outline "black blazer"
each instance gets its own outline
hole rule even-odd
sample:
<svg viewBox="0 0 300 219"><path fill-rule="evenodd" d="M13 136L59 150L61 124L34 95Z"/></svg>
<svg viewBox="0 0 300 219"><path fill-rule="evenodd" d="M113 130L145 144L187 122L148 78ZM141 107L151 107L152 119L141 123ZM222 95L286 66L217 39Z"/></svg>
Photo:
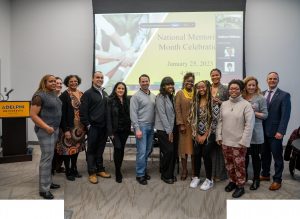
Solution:
<svg viewBox="0 0 300 219"><path fill-rule="evenodd" d="M283 135L285 135L288 124L290 118L291 110L291 105L290 94L277 88L277 89L272 98L268 108L268 117L267 119L263 121L264 133L267 137L274 137L277 132L278 132ZM262 92L265 96L266 91Z"/></svg>
<svg viewBox="0 0 300 219"><path fill-rule="evenodd" d="M114 97L110 97L108 98L107 111L107 127L108 135L110 136L114 134L118 129L119 125L119 112L121 105L119 101L119 100ZM122 118L125 120L125 124L122 130L122 131L127 132L129 133L131 128L130 113L130 108L129 110L130 102L128 97L124 102L125 106L125 110L126 118Z"/></svg>

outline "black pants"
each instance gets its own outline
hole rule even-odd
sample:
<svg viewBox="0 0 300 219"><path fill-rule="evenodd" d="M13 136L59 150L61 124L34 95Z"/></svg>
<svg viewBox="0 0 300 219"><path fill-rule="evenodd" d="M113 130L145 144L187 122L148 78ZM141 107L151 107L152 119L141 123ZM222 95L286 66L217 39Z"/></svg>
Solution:
<svg viewBox="0 0 300 219"><path fill-rule="evenodd" d="M251 155L253 170L253 180L259 180L261 168L261 160L260 156L261 146L263 145L259 144L252 144L251 143L250 148L247 149L246 160L245 159L246 165L246 176L248 176L248 172L247 171L249 163L249 156Z"/></svg>
<svg viewBox="0 0 300 219"><path fill-rule="evenodd" d="M52 171L54 174L54 171L59 169L60 168L61 168L63 161L63 155L59 155L57 152L56 148L55 147L54 154L52 162Z"/></svg>
<svg viewBox="0 0 300 219"><path fill-rule="evenodd" d="M179 138L179 134L178 127L175 123L173 131L173 137L174 153L174 160L175 164L174 175L175 177L179 172L179 157L178 150Z"/></svg>
<svg viewBox="0 0 300 219"><path fill-rule="evenodd" d="M63 155L64 164L66 169L66 175L70 175L72 172L73 171L77 170L77 160L79 153L75 153L77 154L69 155ZM70 163L71 161L71 165L70 167Z"/></svg>
<svg viewBox="0 0 300 219"><path fill-rule="evenodd" d="M129 133L128 132L120 131L116 131L118 132L114 133L114 137L112 140L112 142L114 146L114 152L113 156L115 167L115 169L116 173L120 173L120 171L124 156L124 150Z"/></svg>
<svg viewBox="0 0 300 219"><path fill-rule="evenodd" d="M201 163L201 159L203 156L205 170L206 174L206 178L210 180L212 179L212 161L211 154L212 144L215 143L211 140L214 138L210 138L213 136L210 136L207 141L204 142L204 144L194 143L194 147L195 165L195 176L200 177Z"/></svg>
<svg viewBox="0 0 300 219"><path fill-rule="evenodd" d="M158 129L157 134L160 150L161 155L160 158L161 158L160 163L161 176L167 179L172 179L174 178L175 160L175 155L174 157L175 150L174 143L169 141L169 139L168 134L164 131L159 130Z"/></svg>
<svg viewBox="0 0 300 219"><path fill-rule="evenodd" d="M106 129L105 127L101 127L91 126L88 132L88 138L87 159L87 163L88 171L89 175L94 174L101 171L105 171L105 169L103 165L103 154L105 147L107 138Z"/></svg>

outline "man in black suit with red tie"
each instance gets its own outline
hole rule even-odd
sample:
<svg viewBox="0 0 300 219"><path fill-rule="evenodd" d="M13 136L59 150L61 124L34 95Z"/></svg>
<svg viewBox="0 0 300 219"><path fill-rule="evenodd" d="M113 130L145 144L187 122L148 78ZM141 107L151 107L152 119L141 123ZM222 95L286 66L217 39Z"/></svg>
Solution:
<svg viewBox="0 0 300 219"><path fill-rule="evenodd" d="M282 173L284 168L283 153L283 148L282 144L283 138L286 133L287 126L290 118L291 108L290 94L284 91L280 90L277 86L279 82L279 77L278 73L274 72L270 72L267 77L268 90L264 91L264 95L267 99L268 111L268 118L263 121L264 132L265 138L265 142L262 148L262 154L261 158L262 162L262 170L260 178L261 181L270 181L270 168L273 155L275 172L273 176L273 182L269 188L271 191L277 190L281 188L282 177Z"/></svg>

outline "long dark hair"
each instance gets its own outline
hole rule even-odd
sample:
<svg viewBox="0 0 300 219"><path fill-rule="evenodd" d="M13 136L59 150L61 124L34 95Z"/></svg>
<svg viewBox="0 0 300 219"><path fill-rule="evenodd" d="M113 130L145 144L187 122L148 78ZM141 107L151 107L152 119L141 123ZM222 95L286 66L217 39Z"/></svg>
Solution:
<svg viewBox="0 0 300 219"><path fill-rule="evenodd" d="M170 77L164 77L161 82L160 87L160 91L159 89L160 94L164 96L168 95L168 94L165 89L165 87L164 89L165 85L174 85L174 80ZM172 95L174 95L175 91L174 89Z"/></svg>
<svg viewBox="0 0 300 219"><path fill-rule="evenodd" d="M207 116L208 126L210 126L212 119L212 110L211 91L211 83L207 80L202 80L200 81L194 85L194 94L191 109L191 111L188 119L191 125L193 138L194 136L195 138L197 131L198 115L197 110L198 110L201 98L200 92L199 92L197 87L201 82L205 84L206 89L206 93L204 96L206 100L206 104Z"/></svg>
<svg viewBox="0 0 300 219"><path fill-rule="evenodd" d="M120 85L120 84L124 86L125 87L125 91L123 96L123 100L126 101L127 99L127 87L125 83L123 82L117 82L114 87L112 91L112 92L109 97L112 98L118 98L116 92L118 85Z"/></svg>

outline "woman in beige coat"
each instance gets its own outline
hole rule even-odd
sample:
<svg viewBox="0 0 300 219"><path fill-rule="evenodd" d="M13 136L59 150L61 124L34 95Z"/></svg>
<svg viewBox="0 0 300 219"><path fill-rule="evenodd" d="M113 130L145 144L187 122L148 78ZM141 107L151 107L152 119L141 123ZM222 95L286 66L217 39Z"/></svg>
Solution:
<svg viewBox="0 0 300 219"><path fill-rule="evenodd" d="M194 176L194 165L193 149L192 130L190 125L188 122L188 118L190 113L191 105L193 94L193 87L195 78L194 74L189 72L190 73L186 73L183 79L183 85L182 90L178 91L175 98L176 123L178 125L179 133L179 155L181 159L182 169L181 176L181 180L185 180L188 176L187 165L187 159L189 154L192 159L192 175Z"/></svg>

